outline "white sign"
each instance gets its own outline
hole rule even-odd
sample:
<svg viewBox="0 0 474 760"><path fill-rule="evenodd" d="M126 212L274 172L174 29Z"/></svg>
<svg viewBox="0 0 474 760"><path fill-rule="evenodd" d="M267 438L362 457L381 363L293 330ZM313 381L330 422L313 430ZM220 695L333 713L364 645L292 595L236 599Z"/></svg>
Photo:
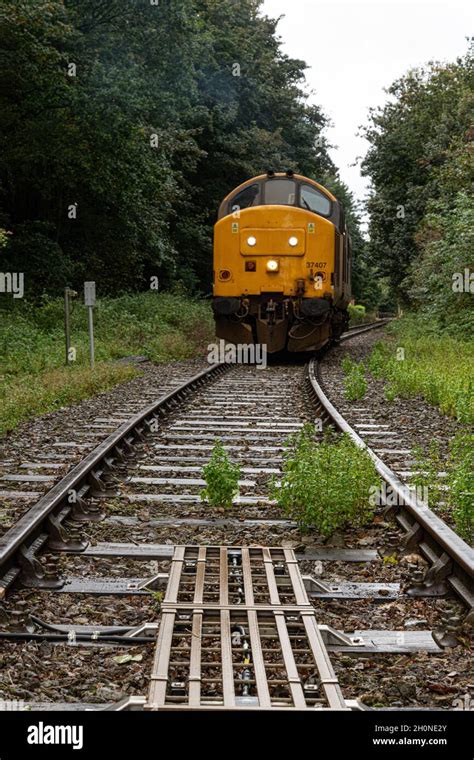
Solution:
<svg viewBox="0 0 474 760"><path fill-rule="evenodd" d="M95 306L96 298L96 283L92 281L84 283L84 302L86 306Z"/></svg>

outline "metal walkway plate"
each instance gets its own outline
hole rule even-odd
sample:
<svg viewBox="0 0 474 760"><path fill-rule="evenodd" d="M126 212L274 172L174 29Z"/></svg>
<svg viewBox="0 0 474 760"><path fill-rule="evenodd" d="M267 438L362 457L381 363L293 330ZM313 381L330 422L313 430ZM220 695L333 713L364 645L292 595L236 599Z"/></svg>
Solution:
<svg viewBox="0 0 474 760"><path fill-rule="evenodd" d="M94 545L90 545L82 552L80 556L111 557L134 557L143 559L172 558L174 551L174 544L159 544L147 543L139 544L115 542L101 542ZM321 546L302 553L297 552L296 556L299 561L315 561L319 560L363 563L367 562L380 561L380 557L376 550L363 550Z"/></svg>
<svg viewBox="0 0 474 760"><path fill-rule="evenodd" d="M304 579L311 599L331 600L336 599L369 599L382 602L389 601L396 599L400 596L400 583L387 583L383 584L366 582L359 582L321 583L306 575Z"/></svg>
<svg viewBox="0 0 474 760"><path fill-rule="evenodd" d="M159 574L148 578L144 577L137 577L117 578L105 576L103 577L97 577L67 576L64 581L64 585L58 588L52 590L39 588L38 590L44 590L50 593L64 593L79 594L102 595L116 595L123 596L141 594L149 594L151 589L162 588L166 585L168 578L167 574ZM37 588L34 584L29 584L29 588Z"/></svg>
<svg viewBox="0 0 474 760"><path fill-rule="evenodd" d="M256 547L216 547L176 546L163 604L146 710L201 709L347 709L301 577L295 555L291 549Z"/></svg>

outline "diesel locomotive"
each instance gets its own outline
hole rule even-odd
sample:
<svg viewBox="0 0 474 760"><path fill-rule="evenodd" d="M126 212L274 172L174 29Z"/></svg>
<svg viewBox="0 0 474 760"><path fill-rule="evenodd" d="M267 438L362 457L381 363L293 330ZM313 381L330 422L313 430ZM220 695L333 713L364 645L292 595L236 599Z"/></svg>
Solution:
<svg viewBox="0 0 474 760"><path fill-rule="evenodd" d="M345 222L343 206L331 192L313 180L289 171L279 172L268 171L241 184L226 196L219 207L218 218L214 228L213 306L217 337L235 344L263 344L269 353L315 351L332 342L336 342L349 323L347 308L351 298L351 242Z"/></svg>

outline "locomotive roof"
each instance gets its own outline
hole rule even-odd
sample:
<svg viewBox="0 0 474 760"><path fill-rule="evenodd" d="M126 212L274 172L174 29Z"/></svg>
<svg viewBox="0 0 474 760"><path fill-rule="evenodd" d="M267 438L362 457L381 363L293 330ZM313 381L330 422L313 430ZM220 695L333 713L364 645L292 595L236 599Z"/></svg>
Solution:
<svg viewBox="0 0 474 760"><path fill-rule="evenodd" d="M257 175L248 179L234 188L226 195L222 201L224 203L235 193L245 187L245 186L253 184L254 182L270 180L276 178L281 178L292 179L305 182L315 187L326 195L331 200L337 202L337 198L325 187L314 180L302 175L296 173L289 175L285 172L276 172L271 175L265 174Z"/></svg>
<svg viewBox="0 0 474 760"><path fill-rule="evenodd" d="M255 183L270 181L276 179L281 179L294 180L311 185L328 198L333 203L333 212L331 215L331 221L338 227L340 226L342 217L341 204L333 194L326 188L319 183L303 175L295 173L289 174L286 172L275 172L269 175L268 173L258 175L248 179L231 190L220 203L218 211L218 220L227 215L226 211L227 205L232 196L236 195L245 188L250 186Z"/></svg>

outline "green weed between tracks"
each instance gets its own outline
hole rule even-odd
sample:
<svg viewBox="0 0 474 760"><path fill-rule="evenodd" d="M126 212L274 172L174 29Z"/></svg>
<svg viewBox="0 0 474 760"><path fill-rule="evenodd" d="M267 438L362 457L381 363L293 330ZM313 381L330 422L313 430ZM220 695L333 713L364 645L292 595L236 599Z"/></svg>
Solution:
<svg viewBox="0 0 474 760"><path fill-rule="evenodd" d="M231 462L220 440L218 440L214 445L209 462L204 466L202 471L203 477L206 482L206 488L201 491L201 501L207 501L211 507L223 507L228 508L232 507L233 499L239 492L239 486L240 468Z"/></svg>
<svg viewBox="0 0 474 760"><path fill-rule="evenodd" d="M92 371L88 365L87 309L78 301L73 303L71 318L71 341L77 355L76 361L68 367L64 367L64 352L63 303L61 299L46 299L38 306L15 301L0 312L0 433L13 429L21 421L75 402L106 390L139 374L136 368L111 363L128 355L143 355L156 362L189 358L204 351L213 334L213 322L209 303L192 300L181 295L151 292L141 294L99 299L94 313L95 331L96 366Z"/></svg>
<svg viewBox="0 0 474 760"><path fill-rule="evenodd" d="M341 365L344 373L344 393L346 398L350 401L354 401L362 399L365 395L367 388L367 384L365 376L365 367L362 362L358 363L347 356L345 356L342 361Z"/></svg>
<svg viewBox="0 0 474 760"><path fill-rule="evenodd" d="M272 494L280 507L304 529L315 529L325 537L347 524L360 525L372 519L373 511L369 503L370 493L381 484L374 465L366 452L355 445L348 435L327 434L321 443L316 443L314 436L314 428L307 424L300 432L290 437L284 457L283 471L281 483L273 482Z"/></svg>

